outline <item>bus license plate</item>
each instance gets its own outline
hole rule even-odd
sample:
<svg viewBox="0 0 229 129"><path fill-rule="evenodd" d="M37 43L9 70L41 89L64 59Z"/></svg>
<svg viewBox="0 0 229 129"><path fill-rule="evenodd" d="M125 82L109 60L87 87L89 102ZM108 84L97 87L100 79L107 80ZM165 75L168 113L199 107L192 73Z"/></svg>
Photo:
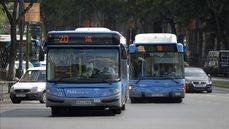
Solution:
<svg viewBox="0 0 229 129"><path fill-rule="evenodd" d="M157 94L153 94L150 96L155 97L163 97L164 95L159 93Z"/></svg>
<svg viewBox="0 0 229 129"><path fill-rule="evenodd" d="M92 105L94 103L90 100L75 100L74 103L74 105Z"/></svg>
<svg viewBox="0 0 229 129"><path fill-rule="evenodd" d="M16 94L16 97L26 97L26 94Z"/></svg>

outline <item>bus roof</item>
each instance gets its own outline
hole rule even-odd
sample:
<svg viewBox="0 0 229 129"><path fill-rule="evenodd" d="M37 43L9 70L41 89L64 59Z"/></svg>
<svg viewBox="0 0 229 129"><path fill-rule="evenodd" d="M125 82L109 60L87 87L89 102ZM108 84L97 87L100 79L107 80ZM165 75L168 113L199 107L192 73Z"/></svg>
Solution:
<svg viewBox="0 0 229 129"><path fill-rule="evenodd" d="M146 34L139 34L135 36L135 40L134 43L139 44L145 44L160 43L166 43L164 44L171 43L177 43L177 38L175 34L165 33L148 33Z"/></svg>
<svg viewBox="0 0 229 129"><path fill-rule="evenodd" d="M76 32L91 32L89 33L98 32L106 32L104 33L109 32L111 32L111 30L107 28L99 27L83 27L75 29Z"/></svg>
<svg viewBox="0 0 229 129"><path fill-rule="evenodd" d="M48 32L48 35L52 35L67 34L85 34L83 33L87 34L91 34L95 33L100 34L105 34L118 35L120 38L120 43L124 45L125 47L126 45L126 38L118 32L117 31L113 31L107 28L99 27L81 27L83 28L78 28L74 30L60 31L52 31Z"/></svg>

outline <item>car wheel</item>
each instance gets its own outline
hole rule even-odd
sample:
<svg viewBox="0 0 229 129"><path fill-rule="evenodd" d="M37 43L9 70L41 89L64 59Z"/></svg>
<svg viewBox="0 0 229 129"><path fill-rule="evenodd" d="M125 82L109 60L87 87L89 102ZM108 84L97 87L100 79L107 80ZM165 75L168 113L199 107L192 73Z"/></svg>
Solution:
<svg viewBox="0 0 229 129"><path fill-rule="evenodd" d="M208 90L207 89L207 93L212 93L212 89Z"/></svg>
<svg viewBox="0 0 229 129"><path fill-rule="evenodd" d="M40 104L41 103L45 103L46 101L46 95L45 90L41 95L39 99Z"/></svg>
<svg viewBox="0 0 229 129"><path fill-rule="evenodd" d="M17 104L21 103L21 99L14 97L10 96L10 98L12 102L12 103Z"/></svg>

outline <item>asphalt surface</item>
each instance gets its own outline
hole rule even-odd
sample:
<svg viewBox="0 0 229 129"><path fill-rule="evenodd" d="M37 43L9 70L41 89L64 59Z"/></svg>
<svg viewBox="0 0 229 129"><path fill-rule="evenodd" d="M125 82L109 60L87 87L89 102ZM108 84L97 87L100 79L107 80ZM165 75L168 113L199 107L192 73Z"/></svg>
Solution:
<svg viewBox="0 0 229 129"><path fill-rule="evenodd" d="M0 129L74 129L142 129L229 129L229 91L222 89L213 89L213 93L210 94L206 93L194 93L186 94L186 98L184 100L181 104L177 103L161 102L150 102L131 104L129 103L126 110L119 115L114 115L108 111L83 111L75 112L59 117L52 117L50 114L50 108L46 108L44 104L40 104L37 102L28 101L21 104L1 103L0 118Z"/></svg>
<svg viewBox="0 0 229 129"><path fill-rule="evenodd" d="M218 81L225 81L229 82L229 78L221 77L214 77L211 79Z"/></svg>

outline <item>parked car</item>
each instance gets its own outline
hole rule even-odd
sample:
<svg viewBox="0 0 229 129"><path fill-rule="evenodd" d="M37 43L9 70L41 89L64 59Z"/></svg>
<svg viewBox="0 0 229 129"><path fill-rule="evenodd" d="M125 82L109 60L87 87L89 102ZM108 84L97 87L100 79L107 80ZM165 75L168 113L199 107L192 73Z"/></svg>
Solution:
<svg viewBox="0 0 229 129"><path fill-rule="evenodd" d="M19 68L19 61L15 61L15 67L14 72L15 70L15 75L14 76L18 78L19 74L19 70L18 72ZM26 71L26 61L24 61L23 60L22 65L23 75ZM30 62L28 62L28 66L30 66L27 68L33 68L34 67L32 63ZM9 63L6 68L6 72L8 72L9 68Z"/></svg>
<svg viewBox="0 0 229 129"><path fill-rule="evenodd" d="M18 82L13 85L10 90L10 98L13 103L21 103L22 100L39 100L40 103L45 103L45 99L46 99L45 95L46 79L46 72L45 67L37 67L29 69L28 69Z"/></svg>
<svg viewBox="0 0 229 129"><path fill-rule="evenodd" d="M34 67L41 67L42 66L40 62L38 61L40 60L35 59L31 59L30 61Z"/></svg>
<svg viewBox="0 0 229 129"><path fill-rule="evenodd" d="M210 75L207 75L203 69L194 67L186 67L185 70L186 89L186 92L203 91L208 91L206 92L211 93L212 91L212 80Z"/></svg>

